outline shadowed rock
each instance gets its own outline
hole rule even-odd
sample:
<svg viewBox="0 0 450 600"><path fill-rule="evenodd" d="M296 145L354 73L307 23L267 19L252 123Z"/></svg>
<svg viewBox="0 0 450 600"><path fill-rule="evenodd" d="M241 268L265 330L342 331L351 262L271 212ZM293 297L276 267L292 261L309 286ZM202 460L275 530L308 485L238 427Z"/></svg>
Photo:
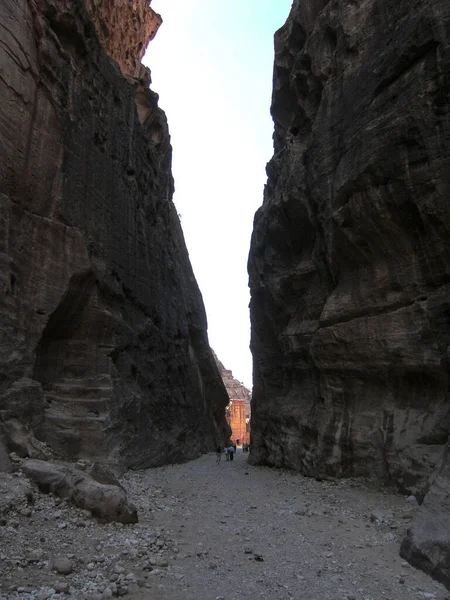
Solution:
<svg viewBox="0 0 450 600"><path fill-rule="evenodd" d="M267 167L268 178L263 205L256 214L249 260L254 381L252 404L252 462L296 469L308 475L335 476L375 475L423 497L429 476L441 458L450 428L448 349L450 342L450 217L448 197L450 187L449 88L450 48L449 42L450 8L446 0L295 1L285 26L277 32L272 113L275 123L275 154Z"/></svg>
<svg viewBox="0 0 450 600"><path fill-rule="evenodd" d="M39 0L35 2L4 2L0 4L0 145L3 153L0 168L0 414L7 439L14 421L48 444L58 457L73 460L87 458L110 466L114 471L191 459L223 442L229 435L224 413L228 398L209 348L203 302L193 274L176 210L172 202L171 147L167 123L156 94L148 88L150 73L139 61L161 21L144 0L109 2L105 0ZM33 453L23 445L11 449L25 456Z"/></svg>
<svg viewBox="0 0 450 600"><path fill-rule="evenodd" d="M450 589L450 448L448 447L445 453L441 464L431 484L430 490L426 495L423 503L420 507L414 520L401 546L400 554L413 565L423 570Z"/></svg>

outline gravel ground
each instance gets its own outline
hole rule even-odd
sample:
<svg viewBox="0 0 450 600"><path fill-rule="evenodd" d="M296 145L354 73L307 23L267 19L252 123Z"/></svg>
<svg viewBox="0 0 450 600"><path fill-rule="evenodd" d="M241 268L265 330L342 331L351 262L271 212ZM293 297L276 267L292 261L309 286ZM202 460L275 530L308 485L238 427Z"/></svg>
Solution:
<svg viewBox="0 0 450 600"><path fill-rule="evenodd" d="M217 464L215 455L206 455L190 463L125 474L121 481L138 509L140 521L137 525L100 524L87 512L74 508L57 498L33 491L34 503L17 506L8 514L0 527L0 599L56 600L69 598L96 600L124 596L131 599L162 600L389 600L450 600L450 592L403 561L398 554L400 542L417 508L416 503L362 480L316 481L293 473L246 465L247 456L239 448L234 461Z"/></svg>

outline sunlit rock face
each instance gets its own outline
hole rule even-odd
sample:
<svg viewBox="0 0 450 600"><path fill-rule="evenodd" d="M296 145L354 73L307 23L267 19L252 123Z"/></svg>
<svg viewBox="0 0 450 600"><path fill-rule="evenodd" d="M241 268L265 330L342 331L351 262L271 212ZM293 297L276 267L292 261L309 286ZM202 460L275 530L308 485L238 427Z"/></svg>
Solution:
<svg viewBox="0 0 450 600"><path fill-rule="evenodd" d="M141 61L149 42L156 34L162 21L161 17L153 11L148 0L116 0L112 2L108 0L86 0L86 6L95 25L96 30L102 46L106 51L119 65L123 74L135 78L148 79L149 71L142 65Z"/></svg>
<svg viewBox="0 0 450 600"><path fill-rule="evenodd" d="M235 443L241 444L250 443L250 428L251 406L251 392L238 380L233 375L232 371L226 368L213 351L215 359L217 365L229 398L229 403L227 407L226 414L227 421L231 429L231 440Z"/></svg>
<svg viewBox="0 0 450 600"><path fill-rule="evenodd" d="M36 439L46 442L57 455L70 459L89 458L118 468L142 467L191 458L223 441L229 435L224 413L228 397L208 345L204 306L192 271L172 197L171 148L165 115L157 106L157 95L144 87L145 79L139 60L159 21L146 1L116 2L70 0L19 1L0 3L0 141L2 152L0 171L0 445L23 454L40 454L35 448Z"/></svg>
<svg viewBox="0 0 450 600"><path fill-rule="evenodd" d="M252 462L296 469L308 475L377 475L421 496L427 491L427 478L441 458L450 429L448 349L450 341L450 145L449 127L450 7L446 0L365 0L313 1L297 0L284 27L277 32L272 113L275 123L275 155L267 167L268 177L263 206L256 213L249 260L254 381L252 404Z"/></svg>

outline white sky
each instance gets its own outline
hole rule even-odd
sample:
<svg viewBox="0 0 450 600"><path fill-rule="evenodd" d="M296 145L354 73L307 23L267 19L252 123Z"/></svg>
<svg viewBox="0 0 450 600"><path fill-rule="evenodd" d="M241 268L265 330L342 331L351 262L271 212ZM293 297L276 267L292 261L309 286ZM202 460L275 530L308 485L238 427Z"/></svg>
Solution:
<svg viewBox="0 0 450 600"><path fill-rule="evenodd" d="M143 62L152 70L152 89L160 95L160 107L167 113L173 149L173 172L175 180L174 202L181 217L181 222L195 275L203 296L208 319L208 332L210 344L226 368L231 369L234 376L251 389L252 379L252 363L249 349L250 331L247 263L254 213L262 203L266 164L271 157L273 125L269 110L272 90L273 34L287 19L292 0L152 0L151 7L163 16L163 23L155 39L150 44Z"/></svg>

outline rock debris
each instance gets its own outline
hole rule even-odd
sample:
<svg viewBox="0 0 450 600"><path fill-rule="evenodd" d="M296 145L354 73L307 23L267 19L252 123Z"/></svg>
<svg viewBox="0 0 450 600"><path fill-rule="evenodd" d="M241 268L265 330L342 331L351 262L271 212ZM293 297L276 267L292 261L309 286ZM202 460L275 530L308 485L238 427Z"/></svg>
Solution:
<svg viewBox="0 0 450 600"><path fill-rule="evenodd" d="M130 524L98 522L89 512L75 507L55 496L42 494L19 473L9 476L9 490L17 489L17 502L1 503L4 524L0 529L0 600L45 600L100 600L125 596L135 600L256 600L381 600L447 599L450 595L443 587L399 558L399 544L418 506L390 490L382 490L368 480L315 481L295 473L247 465L247 455L238 450L235 462L216 465L215 454L207 454L193 462L126 474L120 481L138 511L139 523ZM6 496L5 489L0 486L0 497Z"/></svg>

